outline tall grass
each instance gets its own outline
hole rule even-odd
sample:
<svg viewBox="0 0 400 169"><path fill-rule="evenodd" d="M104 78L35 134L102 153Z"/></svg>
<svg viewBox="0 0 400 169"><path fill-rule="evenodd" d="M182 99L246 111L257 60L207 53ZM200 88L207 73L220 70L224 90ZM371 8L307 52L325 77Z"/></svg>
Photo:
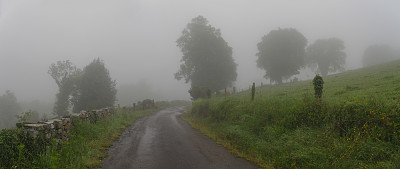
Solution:
<svg viewBox="0 0 400 169"><path fill-rule="evenodd" d="M313 87L310 81L274 86L257 87L255 100L252 103L250 91L239 93L226 98L220 97L207 100L197 100L193 105L191 114L187 114L184 118L197 128L230 149L234 153L256 163L260 166L266 168L400 168L400 99L399 95L400 85L400 60L393 63L357 70L325 77L324 94L322 99L316 99L313 95Z"/></svg>

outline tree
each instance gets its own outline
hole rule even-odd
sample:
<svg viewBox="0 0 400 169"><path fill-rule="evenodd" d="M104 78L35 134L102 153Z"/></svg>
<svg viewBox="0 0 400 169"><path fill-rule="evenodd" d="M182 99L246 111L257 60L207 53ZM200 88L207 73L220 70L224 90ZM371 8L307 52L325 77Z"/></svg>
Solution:
<svg viewBox="0 0 400 169"><path fill-rule="evenodd" d="M372 45L368 47L365 49L362 59L363 65L364 67L374 65L391 61L397 59L396 53L390 46L386 45Z"/></svg>
<svg viewBox="0 0 400 169"><path fill-rule="evenodd" d="M77 90L73 94L73 99L72 101L74 105L74 112L78 112L82 110L89 110L96 109L113 106L116 99L116 88L115 90L116 82L111 79L108 69L106 69L103 62L99 58L93 60L93 62L86 66L83 71L82 74L77 81Z"/></svg>
<svg viewBox="0 0 400 169"><path fill-rule="evenodd" d="M50 75L55 81L59 88L59 92L56 96L56 101L53 109L54 113L60 116L63 116L69 114L68 110L70 106L70 97L72 93L76 88L75 82L77 78L81 74L81 70L77 68L68 60L64 61L58 61L55 65L53 62L49 68L48 72Z"/></svg>
<svg viewBox="0 0 400 169"><path fill-rule="evenodd" d="M317 40L312 44L308 46L307 51L307 61L309 66L315 68L317 65L318 71L322 76L326 76L329 72L343 71L345 63L346 55L344 51L344 44L342 40L335 38L331 38L327 39L321 39Z"/></svg>
<svg viewBox="0 0 400 169"><path fill-rule="evenodd" d="M237 76L236 69L237 66L232 57L232 49L228 44L221 36L220 30L209 25L207 19L201 16L198 16L191 21L183 31L181 36L177 39L177 45L183 54L179 71L174 75L177 80L184 78L186 83L191 82L191 87L206 87L213 91L221 90L232 85Z"/></svg>
<svg viewBox="0 0 400 169"><path fill-rule="evenodd" d="M300 33L296 29L290 28L273 30L263 37L261 43L260 41L257 45L259 52L255 55L258 56L257 63L258 67L265 70L265 77L266 79L270 78L271 81L281 84L283 78L289 78L294 75L299 74L299 69L304 66L305 48L307 44L307 39Z"/></svg>
<svg viewBox="0 0 400 169"><path fill-rule="evenodd" d="M1 96L0 97L0 129L3 128L8 128L15 127L15 123L17 122L16 115L18 115L19 112L20 114L21 109L16 97L13 93L7 90L6 93Z"/></svg>

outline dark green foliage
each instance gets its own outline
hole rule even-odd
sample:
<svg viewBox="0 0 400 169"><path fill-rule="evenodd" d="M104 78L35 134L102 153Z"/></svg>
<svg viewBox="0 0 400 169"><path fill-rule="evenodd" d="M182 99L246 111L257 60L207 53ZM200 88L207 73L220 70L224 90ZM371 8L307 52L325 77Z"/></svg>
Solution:
<svg viewBox="0 0 400 169"><path fill-rule="evenodd" d="M100 59L96 59L84 68L82 74L77 82L77 88L76 93L73 94L73 98L74 112L78 112L82 110L90 110L113 106L116 98L116 91L115 87L116 83L111 78L108 71L104 65L104 63Z"/></svg>
<svg viewBox="0 0 400 169"><path fill-rule="evenodd" d="M18 144L19 146L18 135L22 132L19 130L5 129L0 131L0 168L11 168L15 162L16 163L17 163L18 155Z"/></svg>
<svg viewBox="0 0 400 169"><path fill-rule="evenodd" d="M254 81L251 89L251 100L254 101L255 91L255 84Z"/></svg>
<svg viewBox="0 0 400 169"><path fill-rule="evenodd" d="M69 114L68 109L69 111L70 103L70 97L72 93L76 90L76 80L79 75L80 75L81 71L81 70L77 68L68 60L64 61L58 61L57 64L52 63L49 68L48 72L50 75L55 81L59 88L59 93L56 94L56 101L54 105L54 109L53 110L55 114L59 116L63 116Z"/></svg>
<svg viewBox="0 0 400 169"><path fill-rule="evenodd" d="M9 91L6 91L5 94L1 95L0 98L0 129L5 128L10 128L15 127L15 122L16 124L17 120L15 116L19 114L21 110L21 108L18 102L17 103L17 99L13 93Z"/></svg>
<svg viewBox="0 0 400 169"><path fill-rule="evenodd" d="M210 98L211 96L211 90L209 88L205 87L196 86L192 86L190 90L188 91L190 94L192 98L192 100L196 100L200 98Z"/></svg>
<svg viewBox="0 0 400 169"><path fill-rule="evenodd" d="M365 49L362 60L363 64L364 67L374 65L391 61L397 59L399 59L400 56L396 56L396 52L390 46L386 45L371 45Z"/></svg>
<svg viewBox="0 0 400 169"><path fill-rule="evenodd" d="M39 133L38 137L34 138L28 137L22 129L5 129L0 131L0 168L30 168L39 164L41 162L38 158L41 154L45 152L46 146L50 145L50 140L46 139L43 133Z"/></svg>
<svg viewBox="0 0 400 169"><path fill-rule="evenodd" d="M322 77L317 74L314 78L312 82L313 82L315 94L316 99L317 98L321 98L322 96L323 90L323 86L324 82L322 78Z"/></svg>
<svg viewBox="0 0 400 169"><path fill-rule="evenodd" d="M259 52L255 55L258 56L257 63L258 67L265 70L265 78L268 78L272 81L281 84L283 78L288 78L299 73L299 69L304 66L305 48L307 44L307 39L299 32L295 29L292 28L273 30L263 37L261 42L257 43L258 50Z"/></svg>
<svg viewBox="0 0 400 169"><path fill-rule="evenodd" d="M186 83L191 82L191 86L204 86L213 91L217 91L225 88L231 86L236 79L237 75L236 70L237 66L232 57L232 49L224 39L222 38L220 30L209 25L207 19L201 16L192 19L192 20L182 32L182 34L177 41L177 45L183 54L179 71L174 75L177 80L184 78Z"/></svg>
<svg viewBox="0 0 400 169"><path fill-rule="evenodd" d="M335 38L330 38L328 39L319 39L314 42L314 43L307 47L307 61L309 66L313 67L317 66L318 71L322 76L326 76L329 72L344 71L344 67L346 58L346 55L344 51L344 43L342 40Z"/></svg>

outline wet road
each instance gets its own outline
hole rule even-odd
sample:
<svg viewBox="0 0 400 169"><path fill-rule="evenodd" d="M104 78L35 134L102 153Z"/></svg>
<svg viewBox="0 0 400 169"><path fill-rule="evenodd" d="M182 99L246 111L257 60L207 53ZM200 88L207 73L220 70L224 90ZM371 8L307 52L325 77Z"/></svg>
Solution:
<svg viewBox="0 0 400 169"><path fill-rule="evenodd" d="M203 169L238 168L242 169L249 168L255 168L253 165L244 160L235 157L222 147L218 145L213 141L206 137L201 133L194 129L178 116L184 111L182 107L173 107L158 112L150 116L138 120L131 126L124 131L119 140L115 142L108 152L108 157L104 159L102 168L118 169L133 168L160 169Z"/></svg>

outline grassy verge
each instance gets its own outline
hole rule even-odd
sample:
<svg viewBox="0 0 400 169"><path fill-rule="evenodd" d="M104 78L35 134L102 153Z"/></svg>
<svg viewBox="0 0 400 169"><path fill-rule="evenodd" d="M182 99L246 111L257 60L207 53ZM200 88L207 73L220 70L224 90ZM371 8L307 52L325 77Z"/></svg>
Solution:
<svg viewBox="0 0 400 169"><path fill-rule="evenodd" d="M118 138L125 128L133 124L133 122L140 118L149 115L157 110L136 111L134 112L126 110L120 109L111 117L98 122L95 124L84 122L80 122L74 125L74 132L69 142L63 143L58 147L52 146L48 148L45 154L40 159L44 162L43 167L48 168L93 168L101 165L101 159L106 158L106 151L109 146L111 146L113 141Z"/></svg>
<svg viewBox="0 0 400 169"><path fill-rule="evenodd" d="M324 77L325 84L323 98L319 100L313 97L313 88L310 81L280 85L257 87L255 100L251 102L251 94L247 91L225 97L219 97L206 100L198 100L193 104L191 113L183 116L190 124L229 149L234 153L251 161L264 168L400 168L400 65L400 61L388 64L351 71L340 74Z"/></svg>
<svg viewBox="0 0 400 169"><path fill-rule="evenodd" d="M70 140L67 142L57 144L54 140L43 140L33 139L29 137L24 137L23 130L19 129L15 129L1 130L0 135L0 147L1 155L0 168L94 168L101 165L101 160L106 157L106 151L109 146L111 146L113 141L118 138L125 128L133 124L133 122L140 118L149 115L157 110L153 109L144 111L131 111L120 109L118 109L116 113L96 123L82 122L75 122L74 127L70 136Z"/></svg>

